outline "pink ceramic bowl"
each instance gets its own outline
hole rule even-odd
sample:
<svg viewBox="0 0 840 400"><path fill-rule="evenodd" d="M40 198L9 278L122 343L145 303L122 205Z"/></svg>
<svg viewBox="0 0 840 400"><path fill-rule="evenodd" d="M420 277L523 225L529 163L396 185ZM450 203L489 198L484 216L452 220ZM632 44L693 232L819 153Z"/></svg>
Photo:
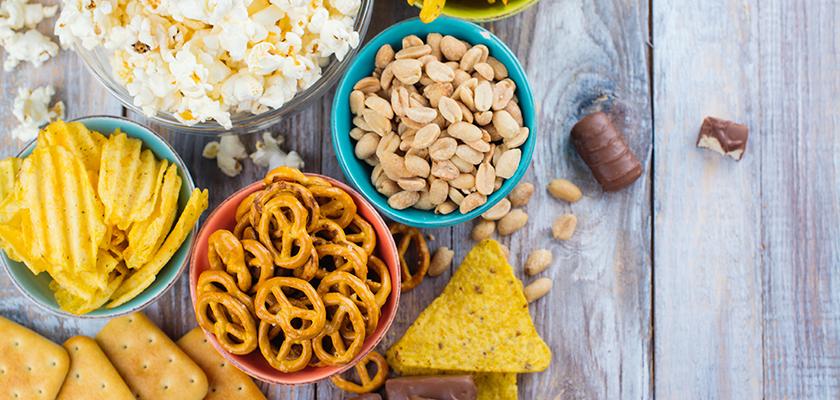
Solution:
<svg viewBox="0 0 840 400"><path fill-rule="evenodd" d="M305 174L322 178L350 194L357 206L358 213L373 226L377 236L376 253L387 265L392 283L392 290L388 300L381 310L381 316L376 330L368 336L360 353L353 361L343 366L309 367L295 373L285 373L272 368L264 358L258 349L248 355L233 355L223 349L212 333L205 331L206 336L221 355L245 373L264 382L295 385L312 383L342 372L350 368L377 346L393 322L398 307L401 285L399 261L394 240L385 222L370 204L358 193L343 183L322 175ZM208 257L208 238L215 230L222 229L233 230L235 223L235 211L240 202L250 194L265 187L261 180L252 184L230 196L211 213L201 229L191 251L190 280L190 290L193 307L196 301L196 286L199 275L209 268Z"/></svg>

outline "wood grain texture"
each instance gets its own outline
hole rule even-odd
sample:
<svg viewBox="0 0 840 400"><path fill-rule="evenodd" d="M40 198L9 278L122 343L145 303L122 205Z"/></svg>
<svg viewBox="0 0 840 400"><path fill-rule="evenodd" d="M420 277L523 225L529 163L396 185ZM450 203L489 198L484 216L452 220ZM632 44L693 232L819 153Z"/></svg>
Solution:
<svg viewBox="0 0 840 400"><path fill-rule="evenodd" d="M758 24L756 63L758 67L758 109L754 116L753 137L759 139L752 155L760 160L762 272L764 346L764 396L769 399L840 399L840 285L840 135L840 29L840 3L827 1L791 2L777 1L760 1L755 10Z"/></svg>
<svg viewBox="0 0 840 400"><path fill-rule="evenodd" d="M756 1L701 2L674 0L653 2L655 161L654 197L655 323L655 396L664 399L726 398L753 399L763 397L761 242L760 218L761 168L760 149L765 141L760 132L751 136L747 155L739 162L696 148L695 143L701 122L707 114L740 121L756 128L759 96L758 18Z"/></svg>

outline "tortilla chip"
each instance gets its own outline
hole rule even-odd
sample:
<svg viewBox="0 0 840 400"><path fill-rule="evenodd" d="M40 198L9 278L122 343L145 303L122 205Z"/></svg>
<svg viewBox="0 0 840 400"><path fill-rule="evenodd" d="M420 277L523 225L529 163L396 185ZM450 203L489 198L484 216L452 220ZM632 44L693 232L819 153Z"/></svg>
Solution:
<svg viewBox="0 0 840 400"><path fill-rule="evenodd" d="M521 373L541 371L547 368L551 359L551 351L538 334L531 319L521 283L514 275L499 244L492 240L484 240L471 250L440 296L426 308L398 342L387 351L389 364L401 375L410 367L432 369L483 372L504 372Z"/></svg>

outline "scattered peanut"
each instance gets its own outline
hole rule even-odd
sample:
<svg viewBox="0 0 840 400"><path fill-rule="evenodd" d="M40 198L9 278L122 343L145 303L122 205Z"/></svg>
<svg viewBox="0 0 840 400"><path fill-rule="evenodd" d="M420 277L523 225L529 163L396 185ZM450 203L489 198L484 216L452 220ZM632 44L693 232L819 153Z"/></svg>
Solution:
<svg viewBox="0 0 840 400"><path fill-rule="evenodd" d="M526 225L528 221L528 214L521 209L514 209L498 221L498 230L500 235L507 236L512 234Z"/></svg>
<svg viewBox="0 0 840 400"><path fill-rule="evenodd" d="M535 188L533 184L529 182L522 182L516 186L508 196L512 207L523 207L528 204L529 201L534 192Z"/></svg>
<svg viewBox="0 0 840 400"><path fill-rule="evenodd" d="M427 273L427 275L432 277L440 275L450 267L454 256L454 251L446 247L441 247L436 249L432 257Z"/></svg>
<svg viewBox="0 0 840 400"><path fill-rule="evenodd" d="M576 228L577 220L576 216L572 214L564 214L555 219L552 225L552 234L555 239L560 240L569 240L572 236Z"/></svg>
<svg viewBox="0 0 840 400"><path fill-rule="evenodd" d="M501 219L509 213L511 209L511 201L505 198L482 214L482 218L489 220L497 221Z"/></svg>
<svg viewBox="0 0 840 400"><path fill-rule="evenodd" d="M524 294L527 301L531 303L541 298L547 294L551 289L553 285L553 281L548 278L540 278L527 285L524 289Z"/></svg>
<svg viewBox="0 0 840 400"><path fill-rule="evenodd" d="M471 232L471 239L475 241L479 241L490 238L494 232L496 228L496 222L487 220L481 220L474 226Z"/></svg>
<svg viewBox="0 0 840 400"><path fill-rule="evenodd" d="M565 179L555 179L548 183L547 189L554 198L572 203L574 203L581 199L582 193L578 186L571 182Z"/></svg>
<svg viewBox="0 0 840 400"><path fill-rule="evenodd" d="M510 250L508 246L503 244L500 244L500 247L504 255L506 260L510 258Z"/></svg>
<svg viewBox="0 0 840 400"><path fill-rule="evenodd" d="M374 72L356 83L349 99L353 125L350 135L356 142L354 148L357 158L379 169L376 178L371 178L375 188L388 197L392 207L401 209L411 207L445 213L456 211L467 213L485 204L488 197L513 176L522 161L521 146L527 141L531 131L523 124L516 94L516 85L509 77L506 67L490 55L486 45L472 45L452 36L430 33L423 39L415 35L404 36L400 49L385 45L376 51ZM511 209L512 200L506 200L487 215L500 221Z"/></svg>
<svg viewBox="0 0 840 400"><path fill-rule="evenodd" d="M524 269L527 275L532 276L541 272L548 268L553 259L552 253L546 249L538 249L533 251L532 251L526 261Z"/></svg>

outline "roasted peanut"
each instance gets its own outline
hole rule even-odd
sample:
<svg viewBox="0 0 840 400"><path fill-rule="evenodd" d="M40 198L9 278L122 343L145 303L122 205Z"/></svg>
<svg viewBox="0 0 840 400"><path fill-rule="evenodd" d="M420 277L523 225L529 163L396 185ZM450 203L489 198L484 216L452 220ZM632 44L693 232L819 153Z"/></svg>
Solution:
<svg viewBox="0 0 840 400"><path fill-rule="evenodd" d="M535 189L533 184L529 182L522 182L517 185L511 192L508 197L511 202L512 207L523 207L527 205L530 199L533 194Z"/></svg>
<svg viewBox="0 0 840 400"><path fill-rule="evenodd" d="M495 221L499 220L509 213L511 209L511 202L506 198L498 202L498 203L482 214L482 218Z"/></svg>
<svg viewBox="0 0 840 400"><path fill-rule="evenodd" d="M531 303L541 298L547 294L551 289L553 285L553 281L548 278L540 278L527 285L524 289L524 294L527 301Z"/></svg>
<svg viewBox="0 0 840 400"><path fill-rule="evenodd" d="M526 261L524 269L527 275L532 276L537 274L543 271L549 267L553 259L552 253L546 249L537 249L530 253Z"/></svg>
<svg viewBox="0 0 840 400"><path fill-rule="evenodd" d="M554 198L572 203L579 201L581 199L582 195L580 188L573 183L565 179L553 179L547 186L548 191Z"/></svg>
<svg viewBox="0 0 840 400"><path fill-rule="evenodd" d="M555 239L560 240L569 240L572 236L576 228L577 218L572 214L564 214L555 219L552 225L552 234Z"/></svg>
<svg viewBox="0 0 840 400"><path fill-rule="evenodd" d="M512 234L526 225L528 221L528 215L522 209L514 209L498 221L498 230L500 235L507 236Z"/></svg>
<svg viewBox="0 0 840 400"><path fill-rule="evenodd" d="M475 224L471 232L470 238L475 241L480 241L491 237L494 232L496 228L496 222L487 220L481 220Z"/></svg>
<svg viewBox="0 0 840 400"><path fill-rule="evenodd" d="M431 260L427 271L427 275L433 277L440 275L450 267L455 253L447 247L441 247L436 249Z"/></svg>

